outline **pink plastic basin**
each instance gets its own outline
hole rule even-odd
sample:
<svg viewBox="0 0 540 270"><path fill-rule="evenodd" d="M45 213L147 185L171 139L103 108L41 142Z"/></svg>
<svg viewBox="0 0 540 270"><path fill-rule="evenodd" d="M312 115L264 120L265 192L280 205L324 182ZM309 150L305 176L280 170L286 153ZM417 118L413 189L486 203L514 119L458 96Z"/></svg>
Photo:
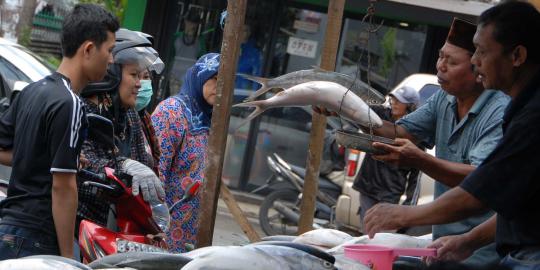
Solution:
<svg viewBox="0 0 540 270"><path fill-rule="evenodd" d="M392 266L393 262L397 256L420 256L429 257L436 256L436 249L432 248L398 248L375 245L370 245L357 244L353 245L348 245L344 247L346 257L359 261L375 270L392 270Z"/></svg>

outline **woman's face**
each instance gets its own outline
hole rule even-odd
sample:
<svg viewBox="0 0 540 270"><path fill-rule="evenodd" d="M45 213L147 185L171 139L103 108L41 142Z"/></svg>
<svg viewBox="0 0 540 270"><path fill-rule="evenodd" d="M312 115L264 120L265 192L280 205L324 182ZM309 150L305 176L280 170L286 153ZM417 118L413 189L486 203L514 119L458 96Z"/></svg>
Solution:
<svg viewBox="0 0 540 270"><path fill-rule="evenodd" d="M400 118L405 115L407 114L407 104L401 102L396 98L394 96L390 96L391 111L393 116Z"/></svg>
<svg viewBox="0 0 540 270"><path fill-rule="evenodd" d="M205 100L208 104L212 106L214 105L216 101L217 83L217 73L216 75L212 77L205 82L203 86L203 96Z"/></svg>
<svg viewBox="0 0 540 270"><path fill-rule="evenodd" d="M139 73L139 79L142 80L149 80L151 79L150 74L148 71L149 70L145 70Z"/></svg>
<svg viewBox="0 0 540 270"><path fill-rule="evenodd" d="M124 64L122 70L122 80L119 87L119 92L121 103L124 108L135 108L136 102L138 91L141 86L139 76L140 71L137 64Z"/></svg>

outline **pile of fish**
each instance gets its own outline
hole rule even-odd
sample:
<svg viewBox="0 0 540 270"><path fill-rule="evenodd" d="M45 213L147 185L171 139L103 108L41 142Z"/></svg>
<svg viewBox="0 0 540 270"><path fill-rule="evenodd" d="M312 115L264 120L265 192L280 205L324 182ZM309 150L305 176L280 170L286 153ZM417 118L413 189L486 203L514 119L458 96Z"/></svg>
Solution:
<svg viewBox="0 0 540 270"><path fill-rule="evenodd" d="M321 106L338 113L340 115L359 124L367 127L371 126L378 127L382 126L382 122L379 116L369 108L365 101L371 104L379 104L385 101L384 96L360 80L356 80L349 75L317 69L312 69L308 70L302 70L286 74L276 78L272 79L261 78L243 74L239 74L239 76L257 82L262 86L254 94L247 98L247 102L236 104L235 107L256 107L255 111L244 120L237 128L248 122L268 109L274 107L311 106ZM258 97L273 88L280 88L285 90L268 99L264 100L254 100Z"/></svg>
<svg viewBox="0 0 540 270"><path fill-rule="evenodd" d="M196 269L219 270L249 270L247 269L272 270L280 269L289 270L297 269L332 270L369 270L369 267L344 256L344 246L351 244L377 244L391 247L414 248L420 248L425 247L431 243L430 237L425 239L398 234L388 233L379 233L371 240L367 236L355 237L340 231L329 229L318 229L303 234L297 237L285 236L273 236L265 238L261 242L242 246L214 246L197 249L186 253L176 254L140 252L131 252L112 255L101 258L87 265L82 264L73 260L57 256L32 256L19 259L0 261L0 270L8 269L13 270L31 269L42 270L64 269L71 270L121 269L128 270L149 270L153 269L168 270L192 270Z"/></svg>

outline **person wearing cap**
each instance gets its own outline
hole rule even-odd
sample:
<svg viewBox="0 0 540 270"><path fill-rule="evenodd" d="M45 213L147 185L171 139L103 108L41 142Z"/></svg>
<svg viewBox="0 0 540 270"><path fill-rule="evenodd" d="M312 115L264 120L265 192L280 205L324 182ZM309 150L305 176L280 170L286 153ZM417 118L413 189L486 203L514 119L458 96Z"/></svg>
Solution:
<svg viewBox="0 0 540 270"><path fill-rule="evenodd" d="M460 184L467 175L474 171L497 145L502 136L502 117L510 98L499 91L485 89L479 82L470 61L475 50L472 40L477 27L473 24L456 18L453 22L445 43L440 50L437 62L437 75L441 90L436 93L422 106L414 112L397 121L395 126L386 122L383 127L375 130L376 134L387 137L396 137L394 146L374 142L373 146L387 152L373 158L395 165L417 168L436 180L434 197L438 198L451 188ZM375 206L368 211L364 220L365 230L370 236L389 227L398 228L415 225L418 220L411 221L404 210L407 206L382 203ZM484 210L471 217L452 223L433 226L433 239L435 240L443 236L459 234L467 232L493 215L492 211ZM476 252L464 262L472 267L497 263L499 259L495 251L494 245L489 245ZM436 147L435 158L418 148L415 143L431 148ZM445 211L441 210L439 214L443 215Z"/></svg>
<svg viewBox="0 0 540 270"><path fill-rule="evenodd" d="M354 181L353 188L360 192L360 220L362 221L367 210L377 203L384 202L394 204L399 203L401 196L405 193L407 198L403 204L414 204L417 202L413 198L420 170L412 168L401 168L373 159L371 154L367 153L362 163L361 168ZM370 106L374 112L384 120L393 123L409 113L413 112L419 104L419 96L416 90L408 86L404 86L392 91L389 95L389 106L379 105Z"/></svg>
<svg viewBox="0 0 540 270"><path fill-rule="evenodd" d="M208 53L199 58L197 62L189 68L184 77L184 83L177 95L171 96L158 104L151 117L161 153L159 164L159 174L165 185L166 197L166 203L170 206L174 206L171 210L171 219L170 228L167 232L167 243L170 252L185 252L193 248L196 244L196 235L198 231L198 224L200 204L200 192L185 203L178 203L184 196L190 186L195 183L204 183L204 171L207 159L208 142L213 106L216 102L217 76L220 63L220 53Z"/></svg>

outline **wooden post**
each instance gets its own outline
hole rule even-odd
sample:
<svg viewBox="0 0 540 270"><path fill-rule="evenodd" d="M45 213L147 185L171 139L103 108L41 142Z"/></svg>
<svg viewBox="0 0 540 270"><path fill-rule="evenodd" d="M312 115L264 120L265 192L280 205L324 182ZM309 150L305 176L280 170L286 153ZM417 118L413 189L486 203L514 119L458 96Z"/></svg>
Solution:
<svg viewBox="0 0 540 270"><path fill-rule="evenodd" d="M217 205L219 195L226 142L228 132L230 113L230 109L232 102L235 80L235 76L240 45L239 36L244 23L247 0L228 1L227 11L228 13L224 31L221 49L221 54L217 85L217 98L216 103L213 108L213 115L207 153L208 157L205 172L205 182L203 192L201 196L201 201L199 221L199 227L197 235L197 247L204 247L212 244Z"/></svg>
<svg viewBox="0 0 540 270"><path fill-rule="evenodd" d="M301 213L299 222L298 233L300 234L311 230L314 218L316 197L318 190L319 168L322 154L326 125L326 116L314 112L312 120L312 127L310 135L310 140L307 161L307 165L305 181L303 191L301 206ZM322 51L321 68L326 70L333 71L335 70L336 57L338 50L345 0L330 0L328 7L328 17L324 45Z"/></svg>
<svg viewBox="0 0 540 270"><path fill-rule="evenodd" d="M245 234L248 238L251 243L260 241L260 238L256 231L253 228L247 219L244 215L241 209L238 205L234 197L226 185L222 184L221 187L221 196L224 201L228 207L230 212Z"/></svg>

